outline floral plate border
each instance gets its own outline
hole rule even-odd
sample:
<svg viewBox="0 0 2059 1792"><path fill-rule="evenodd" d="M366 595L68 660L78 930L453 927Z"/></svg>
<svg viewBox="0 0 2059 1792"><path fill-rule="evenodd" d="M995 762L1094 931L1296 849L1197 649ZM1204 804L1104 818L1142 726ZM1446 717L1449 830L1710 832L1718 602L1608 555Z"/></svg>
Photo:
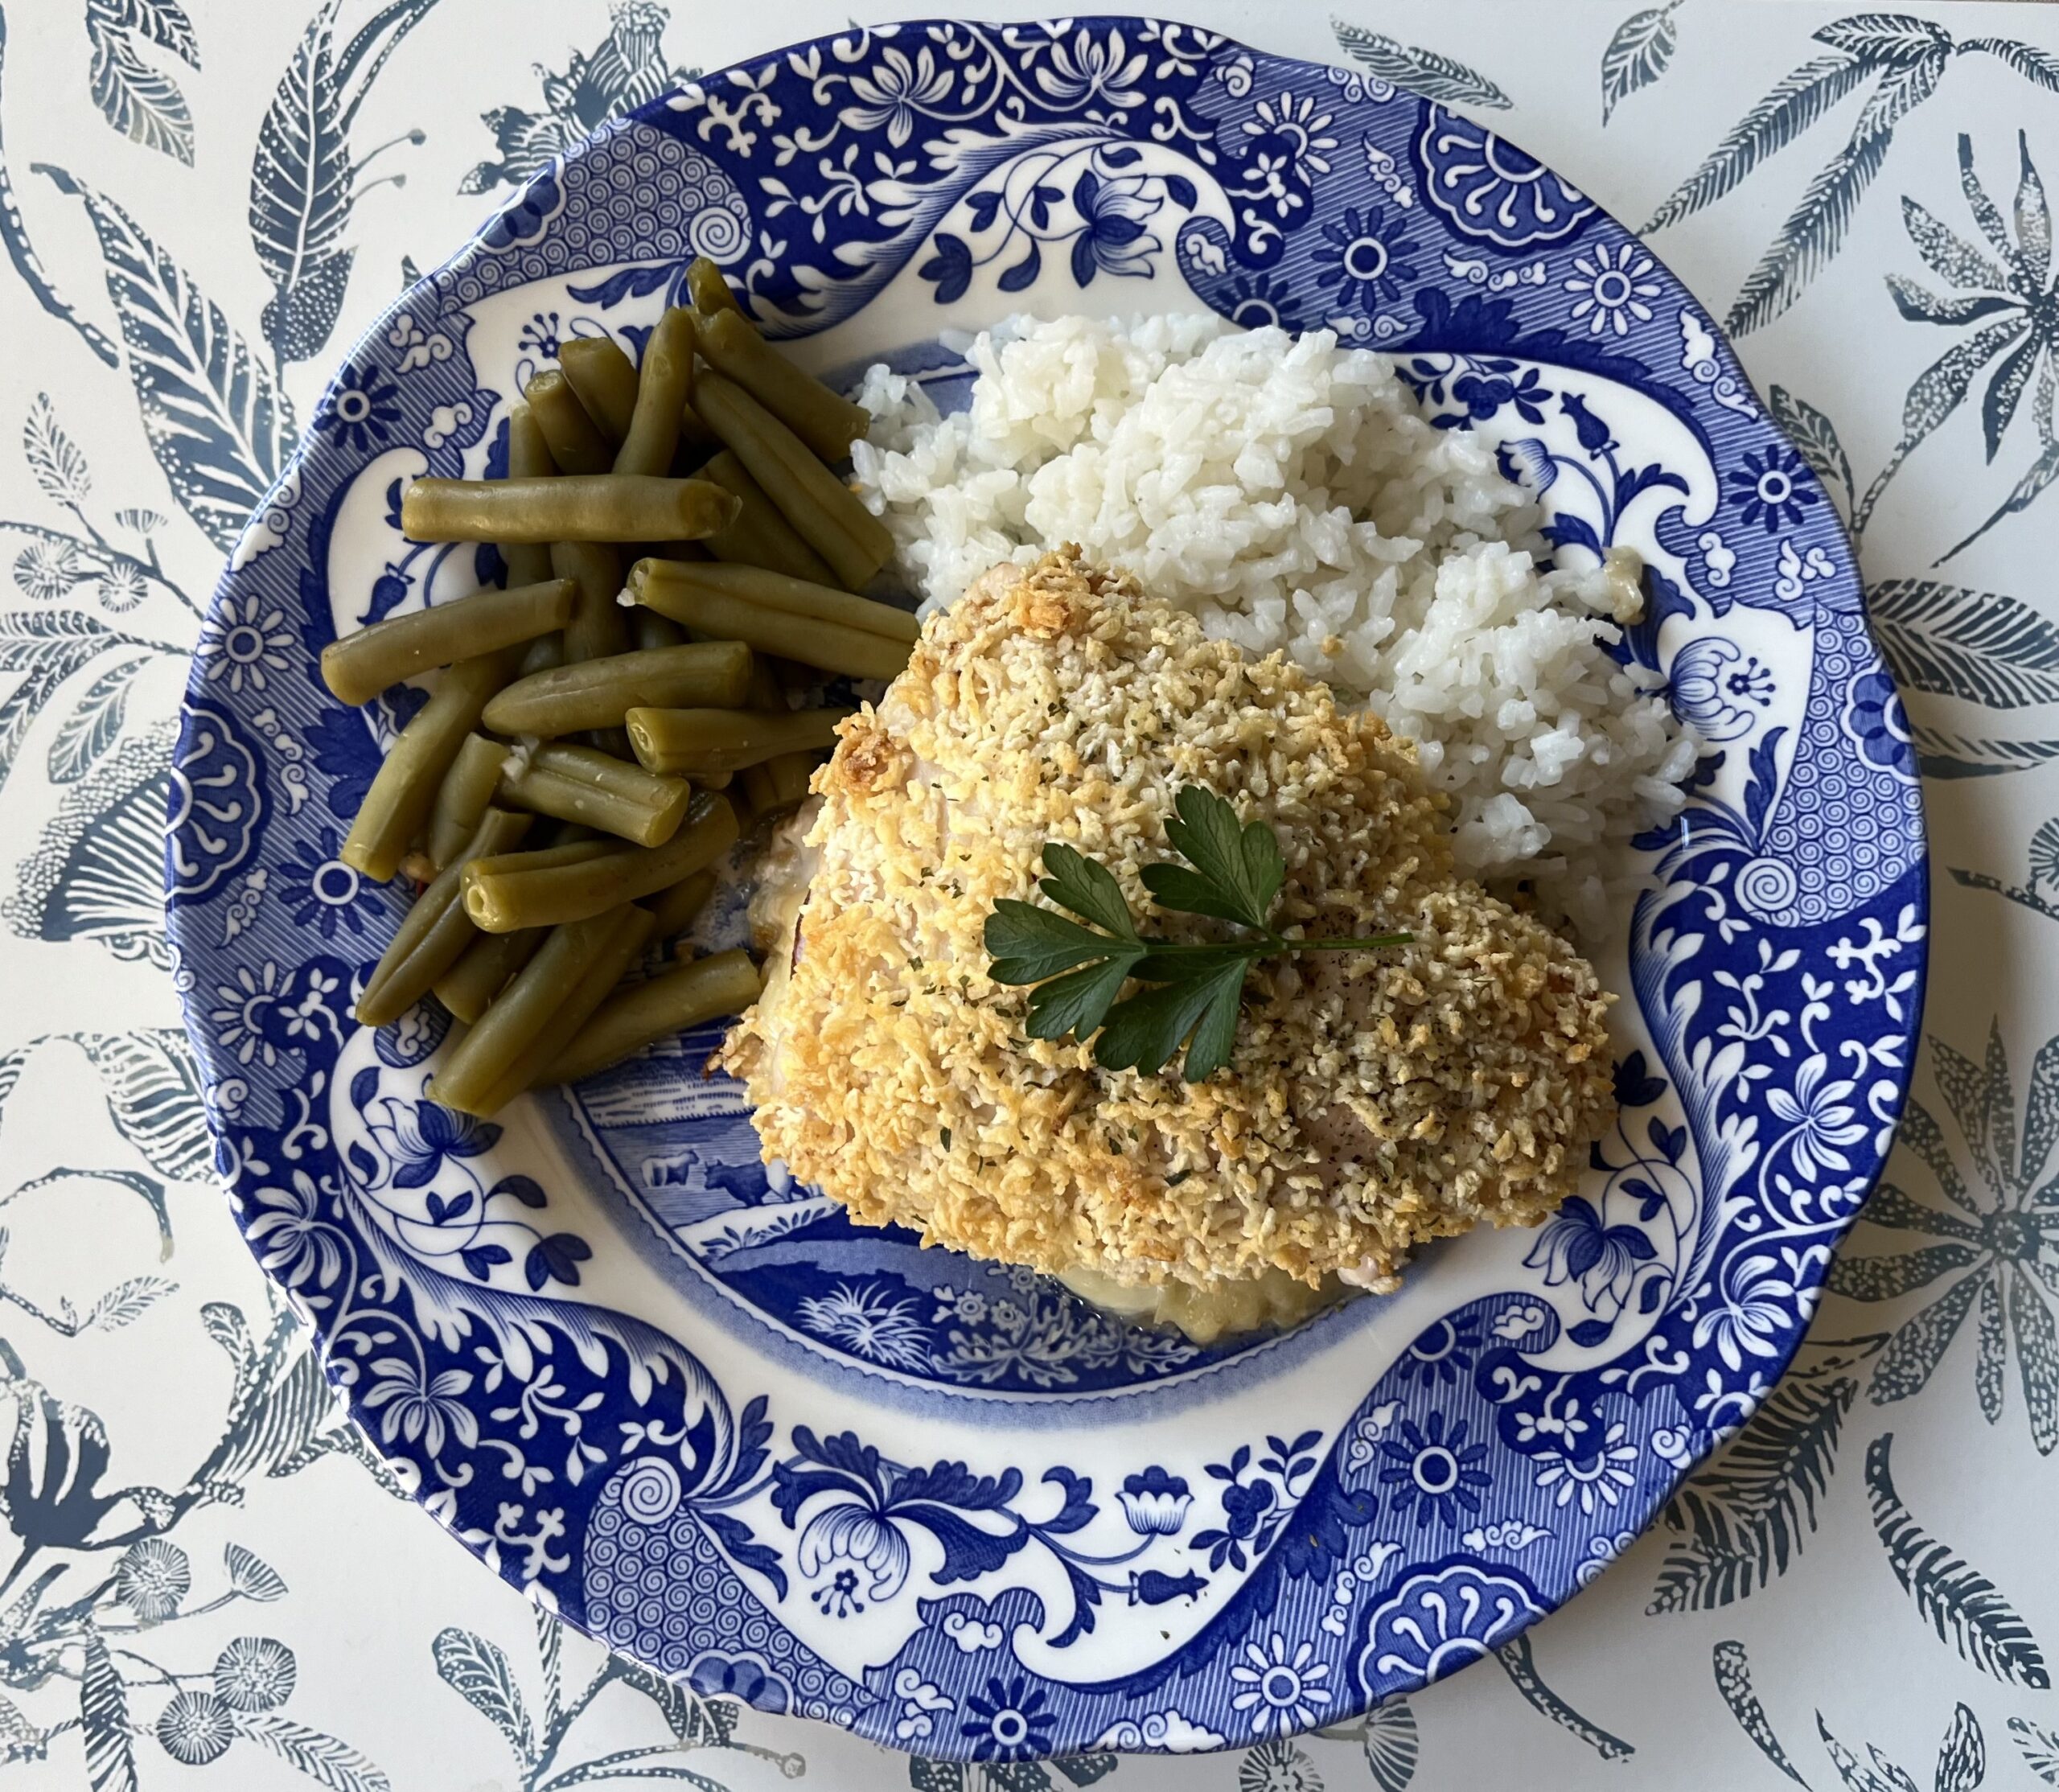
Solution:
<svg viewBox="0 0 2059 1792"><path fill-rule="evenodd" d="M325 1367L395 1469L438 1519L532 1596L654 1669L931 1755L1000 1760L1087 1748L1209 1748L1335 1721L1477 1659L1598 1573L1691 1465L1753 1411L1801 1338L1834 1246L1878 1173L1905 1092L1925 959L1925 865L1915 770L1896 691L1865 631L1852 559L1814 479L1763 415L1708 319L1650 255L1576 189L1480 125L1367 76L1272 58L1186 26L1095 18L1045 27L930 23L841 34L703 79L563 158L380 320L330 387L300 455L238 545L194 668L175 757L166 885L176 967L238 1223L320 1337ZM1211 1374L1210 1426L1165 1429L1166 1391L1123 1386L1124 1428L1015 1392L1034 1436L993 1430L993 1407L934 1387L889 1408L855 1359L793 1361L689 1318L637 1252L593 1247L607 1202L542 1169L593 1098L474 1126L419 1099L442 1026L425 1012L376 1037L349 1021L351 994L400 907L338 865L335 841L408 700L345 712L321 693L314 661L339 624L494 575L494 561L407 545L390 512L401 474L492 465L502 398L481 372L549 349L562 307L634 343L698 253L718 259L771 329L849 359L1028 305L1209 305L1241 321L1317 325L1394 352L1432 413L1486 428L1545 503L1563 553L1639 547L1650 602L1622 651L1658 672L1708 742L1683 818L1638 843L1653 877L1621 952L1635 1006L1617 1083L1625 1113L1585 1191L1532 1240L1466 1242L1386 1308L1371 1302ZM1361 1400L1329 1411L1321 1361L1362 1342L1371 1327L1387 1367Z"/></svg>

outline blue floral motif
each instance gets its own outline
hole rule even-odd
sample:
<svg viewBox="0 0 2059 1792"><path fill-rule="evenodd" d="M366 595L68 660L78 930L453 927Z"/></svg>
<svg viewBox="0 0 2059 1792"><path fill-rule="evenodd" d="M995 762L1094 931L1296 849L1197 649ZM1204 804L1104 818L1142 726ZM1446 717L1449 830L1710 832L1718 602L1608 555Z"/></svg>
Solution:
<svg viewBox="0 0 2059 1792"><path fill-rule="evenodd" d="M312 419L314 427L356 453L387 444L402 415L396 387L376 364L360 365L347 365L324 396Z"/></svg>
<svg viewBox="0 0 2059 1792"><path fill-rule="evenodd" d="M1139 1551L1103 1556L1085 1555L1061 1541L1086 1527L1097 1514L1091 1482L1062 1468L1053 1468L1042 1478L1061 1497L1058 1510L1048 1518L1032 1521L1015 1506L1024 1477L1013 1467L996 1476L976 1475L959 1461L914 1469L893 1462L849 1431L823 1440L800 1425L792 1433L797 1454L775 1465L772 1503L791 1529L809 1504L824 1499L801 1528L795 1559L803 1573L820 1581L810 1596L826 1614L840 1617L864 1610L865 1601L891 1600L908 1580L912 1558L908 1532L925 1531L943 1551L941 1564L931 1576L939 1586L981 1579L1032 1543L1042 1547L1062 1568L1075 1597L1073 1613L1051 1645L1062 1648L1095 1627L1095 1610L1103 1592L1122 1590L1121 1584L1099 1580L1090 1569L1131 1560Z"/></svg>
<svg viewBox="0 0 2059 1792"><path fill-rule="evenodd" d="M1545 1268L1545 1286L1576 1284L1584 1305L1605 1320L1622 1309L1640 1268L1654 1260L1656 1251L1642 1226L1630 1223L1605 1224L1601 1211L1586 1196L1571 1197L1546 1225L1523 1260L1528 1266Z"/></svg>
<svg viewBox="0 0 2059 1792"><path fill-rule="evenodd" d="M1670 687L1676 713L1710 743L1732 742L1751 732L1772 704L1775 687L1773 674L1760 660L1725 637L1712 635L1690 642L1674 656Z"/></svg>
<svg viewBox="0 0 2059 1792"><path fill-rule="evenodd" d="M762 1711L782 1714L789 1708L789 1689L759 1661L746 1657L732 1657L712 1650L697 1658L687 1674L688 1683L705 1695L734 1698Z"/></svg>
<svg viewBox="0 0 2059 1792"><path fill-rule="evenodd" d="M1361 1683L1369 1687L1424 1684L1485 1654L1543 1614L1528 1584L1510 1572L1490 1573L1469 1565L1461 1564L1410 1577L1370 1616L1360 1665Z"/></svg>
<svg viewBox="0 0 2059 1792"><path fill-rule="evenodd" d="M165 882L168 903L174 906L207 898L245 865L258 848L265 805L264 762L229 713L196 697L190 697L170 771L170 799L165 850Z"/></svg>
<svg viewBox="0 0 2059 1792"><path fill-rule="evenodd" d="M1460 1511L1477 1512L1481 1508L1480 1490L1490 1485L1492 1477L1482 1468L1488 1453L1486 1444L1468 1445L1468 1424L1461 1420L1448 1425L1444 1414L1432 1412L1420 1428L1413 1420L1403 1420L1399 1436L1381 1445L1382 1453L1389 1459L1379 1477L1395 1511L1405 1513L1413 1509L1416 1527L1425 1528L1434 1518L1448 1525L1457 1524Z"/></svg>
<svg viewBox="0 0 2059 1792"><path fill-rule="evenodd" d="M336 828L324 825L311 840L301 841L282 863L273 884L298 925L313 927L324 939L334 939L339 923L356 936L363 934L368 919L376 909L366 879L339 858L340 837Z"/></svg>
<svg viewBox="0 0 2059 1792"><path fill-rule="evenodd" d="M971 1693L965 1702L971 1716L960 1725L960 1734L972 1740L973 1758L982 1761L1008 1761L1034 1758L1050 1753L1052 1716L1044 1691L1030 1684L1025 1676L1017 1675L1005 1683L997 1678L988 1679L983 1692Z"/></svg>
<svg viewBox="0 0 2059 1792"><path fill-rule="evenodd" d="M1424 197L1461 236L1510 253L1564 242L1579 234L1598 214L1597 206L1551 171L1484 125L1436 105L1426 106L1414 147L1423 171Z"/></svg>
<svg viewBox="0 0 2059 1792"><path fill-rule="evenodd" d="M1317 266L1340 302L1355 303L1369 310L1395 299L1418 277L1415 249L1378 205L1359 209L1347 208L1340 218L1322 226L1320 233L1330 247L1317 253Z"/></svg>
<svg viewBox="0 0 2059 1792"><path fill-rule="evenodd" d="M1402 1358L1403 1371L1423 1387L1456 1385L1469 1369L1481 1341L1478 1321L1469 1314L1443 1317L1428 1328L1413 1341Z"/></svg>
<svg viewBox="0 0 2059 1792"><path fill-rule="evenodd" d="M1821 493L1805 472L1806 463L1797 451L1775 442L1758 451L1748 450L1742 455L1742 466L1730 471L1727 482L1742 500L1741 520L1747 525L1758 524L1769 535L1800 526L1807 511L1821 502Z"/></svg>
<svg viewBox="0 0 2059 1792"><path fill-rule="evenodd" d="M1099 271L1119 277L1149 277L1157 240L1145 229L1145 223L1165 202L1147 191L1150 183L1141 175L1103 179L1090 168L1081 172L1071 193L1072 203L1084 226L1074 239L1070 265L1075 283L1083 290Z"/></svg>
<svg viewBox="0 0 2059 1792"><path fill-rule="evenodd" d="M1276 326L1292 330L1301 327L1300 314L1292 289L1276 276L1262 271L1241 274L1228 290L1228 314L1233 321L1248 329Z"/></svg>
<svg viewBox="0 0 2059 1792"><path fill-rule="evenodd" d="M384 1150L390 1168L390 1186L403 1190L423 1187L435 1178L446 1157L474 1157L491 1149L499 1140L502 1128L425 1099L417 1101L382 1095L364 1110L368 1127ZM460 1216L461 1209L437 1218Z"/></svg>
<svg viewBox="0 0 2059 1792"><path fill-rule="evenodd" d="M1884 769L1907 773L1912 769L1913 754L1910 730L1902 701L1889 675L1876 668L1860 676L1852 685L1846 713L1847 725L1868 762Z"/></svg>
<svg viewBox="0 0 2059 1792"><path fill-rule="evenodd" d="M1140 1473L1126 1477L1119 1490L1118 1500L1131 1529L1138 1534L1176 1535L1183 1526L1193 1498L1186 1478L1171 1474L1155 1464Z"/></svg>
<svg viewBox="0 0 2059 1792"><path fill-rule="evenodd" d="M1321 1434L1309 1431L1288 1443L1276 1436L1267 1437L1267 1454L1255 1459L1250 1445L1240 1445L1227 1462L1206 1464L1206 1473L1224 1484L1220 1495L1226 1524L1196 1533L1189 1547L1207 1552L1211 1571L1227 1564L1242 1571L1248 1558L1264 1555L1318 1466L1313 1449Z"/></svg>

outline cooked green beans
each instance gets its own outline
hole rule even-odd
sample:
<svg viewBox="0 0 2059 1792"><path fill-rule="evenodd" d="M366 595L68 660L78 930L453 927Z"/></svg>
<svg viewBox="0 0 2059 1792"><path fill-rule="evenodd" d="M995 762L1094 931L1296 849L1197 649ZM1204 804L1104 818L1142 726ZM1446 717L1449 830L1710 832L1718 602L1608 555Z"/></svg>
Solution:
<svg viewBox="0 0 2059 1792"><path fill-rule="evenodd" d="M695 565L689 576L693 584L806 619L858 629L907 647L918 639L921 626L914 614L894 605L875 602L849 593L754 566L725 564Z"/></svg>
<svg viewBox="0 0 2059 1792"><path fill-rule="evenodd" d="M835 463L848 458L852 442L866 434L871 422L869 413L799 368L775 349L738 310L725 310L710 314L700 334L700 345L711 365L746 390L826 462Z"/></svg>
<svg viewBox="0 0 2059 1792"><path fill-rule="evenodd" d="M549 1066L562 1053L565 1040L575 1038L606 1001L651 936L652 919L648 912L631 906L627 916L617 920L614 933L598 958L574 983L545 1030L516 1055L488 1098L494 1112L544 1079Z"/></svg>
<svg viewBox="0 0 2059 1792"><path fill-rule="evenodd" d="M541 430L527 402L518 401L510 409L507 477L512 480L553 476L557 470ZM551 577L547 548L532 544L503 543L500 549L508 569L507 582L510 587L540 582Z"/></svg>
<svg viewBox="0 0 2059 1792"><path fill-rule="evenodd" d="M485 726L503 734L551 738L621 724L630 709L642 707L733 709L744 701L754 664L750 650L739 642L710 642L626 653L562 667L516 681L495 697L484 711Z"/></svg>
<svg viewBox="0 0 2059 1792"><path fill-rule="evenodd" d="M890 680L902 670L909 658L909 646L884 635L836 623L816 620L760 604L707 583L697 575L706 569L699 565L646 558L631 568L627 588L636 602L656 610L696 634L713 639L742 641L758 653L788 658L851 677Z"/></svg>
<svg viewBox="0 0 2059 1792"><path fill-rule="evenodd" d="M454 966L478 933L462 901L463 864L483 856L505 853L518 844L532 824L532 818L495 809L487 810L457 857L417 898L372 975L355 1006L356 1018L367 1025L382 1025L398 1018Z"/></svg>
<svg viewBox="0 0 2059 1792"><path fill-rule="evenodd" d="M623 902L655 894L715 863L733 845L739 834L735 813L725 797L703 795L697 797L690 819L662 846L642 852L614 851L584 861L545 862L545 854L520 854L497 861L475 861L466 878L463 902L475 925L492 934L580 919Z"/></svg>
<svg viewBox="0 0 2059 1792"><path fill-rule="evenodd" d="M461 1023L475 1024L503 988L540 948L549 930L539 927L506 934L475 934L473 941L457 962L433 987L435 996Z"/></svg>
<svg viewBox="0 0 2059 1792"><path fill-rule="evenodd" d="M820 754L802 751L783 754L742 773L745 797L750 806L752 823L795 809L808 796L813 772L821 761Z"/></svg>
<svg viewBox="0 0 2059 1792"><path fill-rule="evenodd" d="M705 319L725 310L737 311L740 306L717 265L707 257L697 257L688 265L686 274L688 290L693 306Z"/></svg>
<svg viewBox="0 0 2059 1792"><path fill-rule="evenodd" d="M832 566L839 583L855 591L868 583L893 552L893 539L886 527L795 434L737 384L711 372L697 384L697 409L799 533Z"/></svg>
<svg viewBox="0 0 2059 1792"><path fill-rule="evenodd" d="M630 620L636 651L658 651L687 643L685 631L669 619L639 605L632 610Z"/></svg>
<svg viewBox="0 0 2059 1792"><path fill-rule="evenodd" d="M551 741L536 746L525 756L514 756L503 775L500 795L510 804L562 820L586 824L642 846L656 846L670 839L686 812L693 792L684 779L658 775L590 747Z"/></svg>
<svg viewBox="0 0 2059 1792"><path fill-rule="evenodd" d="M836 577L826 561L795 532L733 453L725 449L701 466L698 476L723 486L738 498L741 508L736 520L705 540L705 549L721 561L765 568L791 577L828 586Z"/></svg>
<svg viewBox="0 0 2059 1792"><path fill-rule="evenodd" d="M390 686L428 670L530 640L563 627L573 612L574 592L564 581L550 580L503 590L490 587L409 614L382 620L328 644L321 657L323 680L339 701L362 705Z"/></svg>
<svg viewBox="0 0 2059 1792"><path fill-rule="evenodd" d="M691 397L697 339L695 318L690 309L673 306L664 314L645 343L639 370L635 404L630 425L614 459L614 471L619 475L662 475L668 471L679 442L684 409Z"/></svg>
<svg viewBox="0 0 2059 1792"><path fill-rule="evenodd" d="M475 734L466 736L439 787L431 812L428 832L429 858L439 873L464 851L493 799L508 753L507 747Z"/></svg>
<svg viewBox="0 0 2059 1792"><path fill-rule="evenodd" d="M396 741L373 779L341 850L341 858L361 873L380 882L389 881L430 812L439 785L466 738L477 725L486 701L507 681L516 659L514 650L505 649L454 664L442 672L437 690Z"/></svg>
<svg viewBox="0 0 2059 1792"><path fill-rule="evenodd" d="M402 496L402 530L413 540L548 544L557 541L627 542L705 537L734 519L741 506L734 496L710 481L598 474L500 481L418 479L409 484Z"/></svg>
<svg viewBox="0 0 2059 1792"><path fill-rule="evenodd" d="M614 447L586 411L569 380L561 371L550 368L534 376L524 389L524 394L557 470L567 475L602 474L611 469Z"/></svg>
<svg viewBox="0 0 2059 1792"><path fill-rule="evenodd" d="M761 975L746 952L733 949L683 965L613 996L598 1009L536 1080L549 1083L576 1082L623 1060L660 1038L679 1033L718 1017L740 1013L758 997Z"/></svg>
<svg viewBox="0 0 2059 1792"><path fill-rule="evenodd" d="M539 638L529 645L517 668L517 676L525 677L557 667L564 663L564 650L561 631L554 631Z"/></svg>
<svg viewBox="0 0 2059 1792"><path fill-rule="evenodd" d="M628 710L625 722L639 763L654 772L676 775L734 771L789 752L827 750L835 745L836 725L853 711L824 708L774 713L707 708L638 708Z"/></svg>
<svg viewBox="0 0 2059 1792"><path fill-rule="evenodd" d="M716 887L717 878L713 870L705 869L694 873L660 893L646 905L651 908L655 918L652 938L660 940L668 939L685 930L705 906Z"/></svg>
<svg viewBox="0 0 2059 1792"><path fill-rule="evenodd" d="M427 1089L432 1099L481 1116L492 1113L501 1104L497 1090L539 1037L561 1039L562 1034L549 1032L558 1013L590 972L604 961L630 917L640 917L647 931L649 914L626 905L555 930L444 1062Z"/></svg>
<svg viewBox="0 0 2059 1792"><path fill-rule="evenodd" d="M558 353L559 367L590 418L614 446L625 439L632 421L639 383L635 366L612 337L573 337L563 341Z"/></svg>
<svg viewBox="0 0 2059 1792"><path fill-rule="evenodd" d="M626 651L629 643L629 626L616 600L623 587L622 559L614 546L601 543L559 540L551 544L552 565L561 577L570 578L578 588L573 611L564 630L563 657L569 664Z"/></svg>

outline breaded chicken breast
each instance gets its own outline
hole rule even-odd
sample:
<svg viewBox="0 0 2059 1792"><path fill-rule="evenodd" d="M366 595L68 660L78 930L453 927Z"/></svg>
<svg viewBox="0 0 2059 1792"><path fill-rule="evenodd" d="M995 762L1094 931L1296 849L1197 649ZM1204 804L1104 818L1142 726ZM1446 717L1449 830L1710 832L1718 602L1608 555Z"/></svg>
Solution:
<svg viewBox="0 0 2059 1792"><path fill-rule="evenodd" d="M1552 931L1454 876L1440 799L1425 789L1411 747L1277 655L1256 661L1070 550L993 572L925 627L910 664L880 701L847 720L786 884L794 930L755 1008L734 1028L719 1061L746 1083L765 1151L869 1223L896 1223L976 1256L1124 1284L1388 1284L1413 1245L1482 1224L1535 1224L1569 1194L1613 1113L1604 994L1590 966ZM1043 845L1062 841L1109 867L1154 933L1205 939L1215 923L1154 909L1139 871L1172 855L1165 825L1185 784L1203 785L1276 829L1288 868L1274 925L1312 938L1411 930L1406 948L1267 960L1251 972L1231 1062L1202 1083L1097 1067L1087 1043L1028 1038L1025 990L990 981L982 928L999 898L1034 898Z"/></svg>

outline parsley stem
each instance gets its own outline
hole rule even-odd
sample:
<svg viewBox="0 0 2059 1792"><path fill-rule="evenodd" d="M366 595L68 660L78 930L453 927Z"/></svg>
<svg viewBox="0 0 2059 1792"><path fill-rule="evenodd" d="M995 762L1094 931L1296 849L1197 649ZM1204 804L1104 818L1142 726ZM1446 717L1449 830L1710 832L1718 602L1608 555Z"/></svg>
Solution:
<svg viewBox="0 0 2059 1792"><path fill-rule="evenodd" d="M1268 932L1257 936L1216 942L1169 943L1145 935L1124 940L1112 936L1112 943L1120 949L1135 950L1140 947L1153 958L1194 956L1219 957L1227 953L1239 953L1253 959L1316 951L1330 951L1383 950L1412 943L1412 932L1397 932L1367 938L1299 939Z"/></svg>
<svg viewBox="0 0 2059 1792"><path fill-rule="evenodd" d="M1412 932L1391 933L1365 939L1295 939L1272 935L1272 948L1278 951L1381 950L1413 943Z"/></svg>

